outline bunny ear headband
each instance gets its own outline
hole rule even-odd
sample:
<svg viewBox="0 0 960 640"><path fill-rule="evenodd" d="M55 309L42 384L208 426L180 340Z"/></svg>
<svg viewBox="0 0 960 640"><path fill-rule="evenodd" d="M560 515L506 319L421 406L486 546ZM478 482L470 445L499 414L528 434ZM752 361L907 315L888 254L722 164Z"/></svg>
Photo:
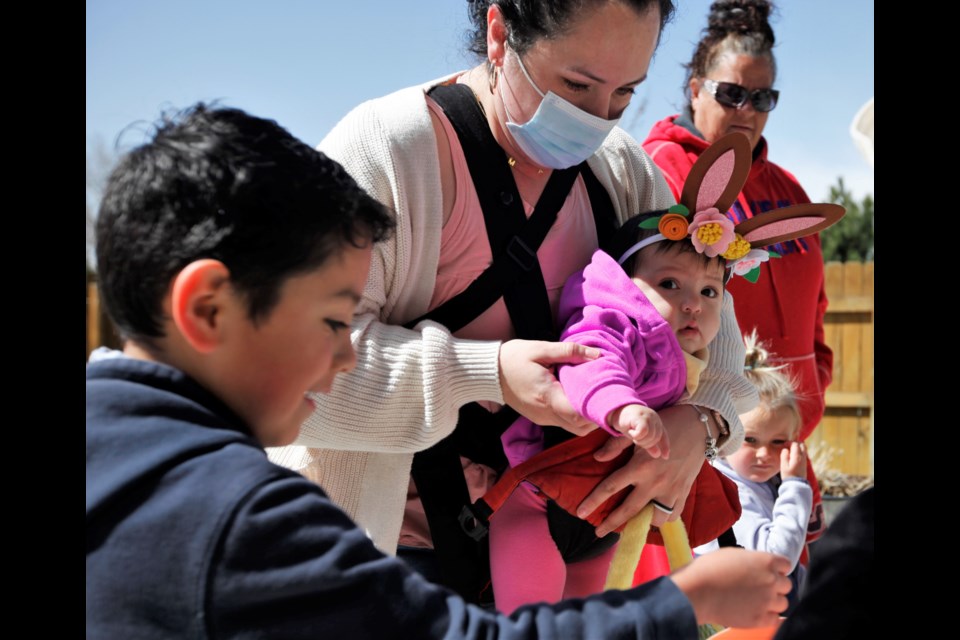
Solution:
<svg viewBox="0 0 960 640"><path fill-rule="evenodd" d="M825 229L840 220L845 213L843 206L827 203L810 203L774 209L735 225L725 215L741 190L749 174L752 160L749 140L744 134L735 132L718 139L699 156L685 181L679 204L670 207L665 213L647 218L637 226L642 229L658 229L657 233L638 242L625 251L618 260L621 265L632 255L648 245L664 240L681 240L689 236L697 251L711 257L720 256L727 260L728 276L741 275L751 282L757 282L761 263L779 255L762 247L807 236ZM691 211L695 212L688 222Z"/></svg>

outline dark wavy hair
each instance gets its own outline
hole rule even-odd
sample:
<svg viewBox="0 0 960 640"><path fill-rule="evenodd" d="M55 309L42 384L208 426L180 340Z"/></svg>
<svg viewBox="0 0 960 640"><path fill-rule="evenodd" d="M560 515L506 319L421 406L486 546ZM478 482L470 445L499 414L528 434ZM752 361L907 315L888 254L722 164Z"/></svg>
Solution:
<svg viewBox="0 0 960 640"><path fill-rule="evenodd" d="M468 35L468 47L480 60L487 60L487 11L491 5L497 5L501 11L508 29L508 43L513 50L522 55L538 40L562 36L573 20L587 11L605 4L612 0L468 0L468 13L473 26ZM660 12L660 33L673 16L675 9L673 0L617 0L631 7L640 15L657 6Z"/></svg>
<svg viewBox="0 0 960 640"><path fill-rule="evenodd" d="M363 191L341 165L298 140L272 120L255 117L237 109L197 104L181 112L161 117L151 141L125 154L109 177L97 220L96 241L99 285L107 312L124 338L155 348L154 339L163 336L162 301L174 276L191 262L206 258L221 260L230 271L231 284L244 298L253 323L267 316L275 305L284 280L319 267L349 244L360 248L389 237L395 223L386 209Z"/></svg>
<svg viewBox="0 0 960 640"><path fill-rule="evenodd" d="M687 105L690 109L690 79L706 77L717 65L724 54L731 53L767 58L770 62L774 78L776 77L776 61L772 51L776 39L768 20L775 9L769 0L720 0L711 4L707 27L703 29L701 38L697 44L690 62L683 67L687 70L683 87L684 94L687 98Z"/></svg>

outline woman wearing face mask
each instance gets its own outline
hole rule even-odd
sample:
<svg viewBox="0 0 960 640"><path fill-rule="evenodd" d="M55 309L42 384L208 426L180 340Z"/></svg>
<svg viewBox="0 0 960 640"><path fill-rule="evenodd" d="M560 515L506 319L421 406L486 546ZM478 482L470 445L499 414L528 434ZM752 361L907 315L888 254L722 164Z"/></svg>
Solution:
<svg viewBox="0 0 960 640"><path fill-rule="evenodd" d="M330 394L312 397L317 409L302 428L298 446L270 452L272 458L320 482L386 553L397 552L428 576L449 585L473 601L490 601L484 545L466 536L457 520L461 509L491 486L504 460L498 435L520 413L536 423L583 434L597 427L573 412L553 373L555 364L595 357L592 351L557 342L553 318L564 280L587 263L600 237L637 212L666 208L675 201L661 176L637 143L615 125L645 78L663 26L674 10L671 0L492 0L467 3L475 31L471 48L482 61L478 66L362 104L345 117L318 146L345 166L360 184L395 213L399 225L393 239L376 247L366 290L351 330L359 361L354 372L339 377ZM670 438L670 460L653 459L641 450L582 502L580 513L589 513L620 489L633 487L628 497L594 532L603 538L653 500L667 507L655 515L654 525L681 514L691 485L704 463L705 426L694 407L678 405L660 413ZM704 411L723 451L736 449L743 435L738 416L757 402L741 374L743 348L728 295L721 334L711 345L712 358L692 401ZM494 283L457 308L460 294L488 278L490 261L503 271L490 277ZM616 440L598 454L611 458L630 443ZM543 228L539 238L524 225L528 216Z"/></svg>
<svg viewBox="0 0 960 640"><path fill-rule="evenodd" d="M695 160L713 140L735 130L750 137L754 159L747 182L727 215L736 223L775 208L811 202L793 175L767 159L769 145L761 133L780 95L775 86L776 62L773 55L774 35L768 20L773 5L766 0L725 0L712 3L708 24L689 64L685 86L689 102L684 112L657 122L642 146L664 173L674 195L678 194ZM818 234L772 247L782 258L763 263L758 282L731 281L729 289L735 299L738 320L744 335L755 330L778 356L777 364L787 365L787 373L798 382L798 397L802 418L799 440L805 441L824 414L824 393L832 377L833 354L824 341L824 315L827 305L824 284L824 265ZM808 460L807 477L814 492L814 505L808 526L808 542L818 538L823 529L822 509L816 477Z"/></svg>

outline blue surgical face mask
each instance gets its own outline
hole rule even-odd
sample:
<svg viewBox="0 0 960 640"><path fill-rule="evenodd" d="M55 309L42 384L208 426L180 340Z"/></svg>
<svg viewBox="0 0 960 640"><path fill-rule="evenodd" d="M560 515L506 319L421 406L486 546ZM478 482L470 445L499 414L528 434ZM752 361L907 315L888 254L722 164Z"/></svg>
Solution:
<svg viewBox="0 0 960 640"><path fill-rule="evenodd" d="M534 83L517 55L517 59L521 70L528 81L542 98L541 102L533 117L525 124L516 124L508 110L506 126L519 148L532 160L539 165L555 169L563 169L579 164L598 150L606 137L617 124L620 118L608 120L591 115L550 91L545 95ZM506 101L503 106L506 112Z"/></svg>

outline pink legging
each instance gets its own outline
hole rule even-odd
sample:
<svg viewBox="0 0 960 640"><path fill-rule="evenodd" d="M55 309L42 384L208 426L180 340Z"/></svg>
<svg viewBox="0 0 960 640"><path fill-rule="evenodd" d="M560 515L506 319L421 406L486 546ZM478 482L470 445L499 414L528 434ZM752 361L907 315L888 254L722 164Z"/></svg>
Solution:
<svg viewBox="0 0 960 640"><path fill-rule="evenodd" d="M554 603L567 598L585 596L602 591L616 545L596 558L566 565L549 532L545 502L534 494L530 488L521 483L490 520L489 538L492 583L496 608L505 613L511 613L521 605L543 601Z"/></svg>

